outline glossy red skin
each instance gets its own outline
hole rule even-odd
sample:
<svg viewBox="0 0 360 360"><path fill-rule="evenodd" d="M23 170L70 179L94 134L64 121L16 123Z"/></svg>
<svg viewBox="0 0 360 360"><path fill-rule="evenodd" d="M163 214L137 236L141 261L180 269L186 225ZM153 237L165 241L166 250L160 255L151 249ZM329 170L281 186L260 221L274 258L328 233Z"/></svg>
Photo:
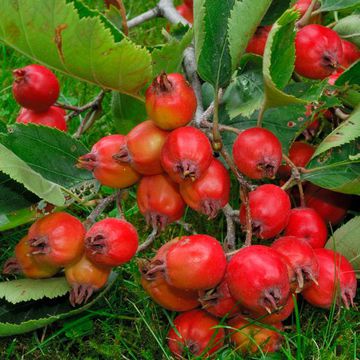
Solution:
<svg viewBox="0 0 360 360"><path fill-rule="evenodd" d="M208 314L204 311L200 310L193 310L181 314L176 317L174 321L174 327L178 330L171 329L167 335L168 345L173 355L178 359L182 358L182 354L184 353L185 347L189 347L189 351L193 356L198 356L202 355L201 358L207 358L223 346L225 337L225 331L221 328L214 328L220 325L217 319Z"/></svg>
<svg viewBox="0 0 360 360"><path fill-rule="evenodd" d="M221 281L225 273L226 265L226 259L224 251L219 241L212 237L207 235L193 235L189 236L184 236L170 247L166 254L165 262L166 266L166 278L169 284L180 289L191 290L206 290L217 286Z"/></svg>
<svg viewBox="0 0 360 360"><path fill-rule="evenodd" d="M266 177L270 178L274 177L282 161L282 147L280 142L274 134L268 130L263 128L255 127L246 130L239 134L234 143L233 148L233 157L236 165L240 172L252 179L262 179Z"/></svg>
<svg viewBox="0 0 360 360"><path fill-rule="evenodd" d="M350 66L359 59L360 59L360 51L355 44L352 43L346 40L342 39L341 42L342 42L343 52L343 60L341 64L343 66L346 68Z"/></svg>
<svg viewBox="0 0 360 360"><path fill-rule="evenodd" d="M29 229L28 236L31 248L30 255L36 251L36 247L31 246L31 241L34 241L44 239L49 247L49 252L45 254L39 254L33 255L37 262L52 266L67 266L77 261L82 256L84 249L84 243L85 229L80 220L69 214L64 212L58 212L47 215L33 223Z"/></svg>
<svg viewBox="0 0 360 360"><path fill-rule="evenodd" d="M282 335L275 331L252 323L240 316L229 321L229 326L233 328L230 335L230 340L236 346L236 350L241 352L243 354L253 354L257 353L261 350L264 354L275 352L279 350L283 339ZM279 330L283 330L282 322L271 324Z"/></svg>
<svg viewBox="0 0 360 360"><path fill-rule="evenodd" d="M302 76L313 79L324 79L335 71L343 61L343 50L340 38L337 33L333 30L321 25L312 24L304 27L298 31L295 42L296 50L295 71Z"/></svg>
<svg viewBox="0 0 360 360"><path fill-rule="evenodd" d="M240 249L231 259L228 265L226 273L226 280L228 284L231 295L243 306L248 309L255 312L260 313L265 309L274 310L285 304L290 293L290 286L287 267L276 250L262 245L254 245ZM267 294L272 294L275 304L271 304L267 299Z"/></svg>
<svg viewBox="0 0 360 360"><path fill-rule="evenodd" d="M52 106L43 112L35 112L31 110L25 108L21 108L20 112L16 120L17 123L21 123L25 124L32 123L56 128L62 131L67 131L67 126L65 118L65 114L64 110L54 106Z"/></svg>
<svg viewBox="0 0 360 360"><path fill-rule="evenodd" d="M90 261L97 265L112 267L119 266L131 260L138 248L138 235L134 226L125 220L113 218L107 218L96 223L88 230L85 236L85 251L86 255ZM98 253L97 246L92 243L92 239L95 241L100 238L104 239L102 243L103 247Z"/></svg>
<svg viewBox="0 0 360 360"><path fill-rule="evenodd" d="M322 217L326 224L330 222L332 226L339 224L345 217L350 206L352 201L352 197L348 195L343 194L324 189L312 184L308 184L305 189L304 193L307 206L313 209Z"/></svg>
<svg viewBox="0 0 360 360"><path fill-rule="evenodd" d="M319 276L319 266L313 249L307 241L293 236L285 236L277 239L271 246L271 247L276 250L284 256L293 268L298 280L299 287L297 288L297 292L299 292L310 285L314 280L317 281ZM303 278L303 287L302 284L302 280Z"/></svg>
<svg viewBox="0 0 360 360"><path fill-rule="evenodd" d="M141 279L141 283L143 287L150 297L159 305L167 310L180 312L192 310L193 309L199 307L198 295L197 291L188 291L179 289L172 286L168 284L162 272L157 272L152 279L148 279L143 275Z"/></svg>
<svg viewBox="0 0 360 360"><path fill-rule="evenodd" d="M114 188L126 188L136 183L140 178L140 176L129 164L117 161L112 157L118 153L120 149L126 142L126 137L123 135L110 135L102 138L93 146L90 153L80 157L78 161L77 167L86 169L92 171L94 176L101 184Z"/></svg>
<svg viewBox="0 0 360 360"><path fill-rule="evenodd" d="M308 208L295 208L291 210L289 220L284 233L285 236L294 236L305 240L314 248L320 248L324 247L327 240L327 234L328 236L326 225L321 217L314 209Z"/></svg>
<svg viewBox="0 0 360 360"><path fill-rule="evenodd" d="M290 199L287 193L278 186L270 184L260 185L256 190L249 193L249 203L253 228L256 235L262 239L268 239L274 237L282 231L287 224L291 207ZM244 227L246 223L246 209L243 203L240 208L240 222Z"/></svg>
<svg viewBox="0 0 360 360"><path fill-rule="evenodd" d="M192 7L190 7L185 4L182 4L178 6L177 5L176 9L180 15L184 18L191 24L193 24L194 19L193 16L193 11Z"/></svg>
<svg viewBox="0 0 360 360"><path fill-rule="evenodd" d="M329 249L315 249L315 253L319 262L320 270L319 274L318 285L314 284L304 290L302 294L305 300L314 306L329 309L330 309L335 300L338 304L342 301L346 307L353 305L353 300L356 294L357 283L355 273L353 267L345 257L338 253Z"/></svg>
<svg viewBox="0 0 360 360"><path fill-rule="evenodd" d="M187 126L189 127L182 127L171 132L164 145L161 154L161 163L164 170L165 170L174 182L179 183L188 180L195 180L200 178L211 164L213 158L212 153L212 148L210 142L204 133L193 127ZM190 170L191 174L187 175L183 173L186 169Z"/></svg>
<svg viewBox="0 0 360 360"><path fill-rule="evenodd" d="M141 123L133 128L126 137L126 146L124 146L125 153L128 157L125 161L130 163L132 167L139 173L143 175L154 175L163 173L163 171L160 160L161 151L169 132L162 130L156 126L154 122L150 120Z"/></svg>
<svg viewBox="0 0 360 360"><path fill-rule="evenodd" d="M172 73L174 74L161 75L156 78L146 92L146 109L150 119L154 121L157 126L165 130L172 130L187 125L193 118L196 110L197 104L195 93L193 89L182 75L178 73ZM164 75L166 78L170 85L166 89L160 85Z"/></svg>
<svg viewBox="0 0 360 360"><path fill-rule="evenodd" d="M184 2L188 7L192 8L193 6L193 0L184 0Z"/></svg>
<svg viewBox="0 0 360 360"><path fill-rule="evenodd" d="M246 49L246 52L256 54L262 56L264 55L264 52L269 33L271 31L272 25L267 25L269 26L262 26L258 27L255 33L249 42Z"/></svg>
<svg viewBox="0 0 360 360"><path fill-rule="evenodd" d="M230 177L228 171L219 160L213 159L210 165L201 178L193 182L184 182L180 184L180 193L187 205L193 209L211 218L216 217L218 211L228 203L230 194Z"/></svg>
<svg viewBox="0 0 360 360"><path fill-rule="evenodd" d="M315 151L315 147L307 143L296 141L291 146L289 150L289 154L288 155L291 161L298 167L306 167L308 163L313 155ZM279 174L281 178L288 177L291 175L291 167L288 165L281 165L279 169Z"/></svg>
<svg viewBox="0 0 360 360"><path fill-rule="evenodd" d="M152 225L155 229L156 227L163 229L169 224L178 220L183 216L185 209L185 203L179 192L179 185L172 181L169 176L165 174L160 175L144 176L140 181L137 192L137 201L140 212L145 216L147 223Z"/></svg>
<svg viewBox="0 0 360 360"><path fill-rule="evenodd" d="M59 87L59 83L54 73L49 69L42 65L32 64L20 69L13 70L13 72L15 79L13 86L13 93L16 100L22 107L38 112L46 111L49 107L55 103L58 98L60 90Z"/></svg>

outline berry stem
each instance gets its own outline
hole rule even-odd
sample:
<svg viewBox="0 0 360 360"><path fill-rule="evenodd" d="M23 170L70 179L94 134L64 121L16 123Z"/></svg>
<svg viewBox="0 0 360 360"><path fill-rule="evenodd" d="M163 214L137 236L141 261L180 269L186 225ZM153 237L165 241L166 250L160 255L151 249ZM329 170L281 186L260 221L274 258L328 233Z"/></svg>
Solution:
<svg viewBox="0 0 360 360"><path fill-rule="evenodd" d="M313 12L313 11L317 5L318 1L319 0L312 0L312 1L302 18L296 23L296 27L299 29L309 24L310 22L311 17L314 15Z"/></svg>
<svg viewBox="0 0 360 360"><path fill-rule="evenodd" d="M118 5L119 11L120 9L120 13L122 20L122 28L123 32L127 37L129 34L129 29L127 21L126 13L126 9L122 0L116 0L116 1Z"/></svg>
<svg viewBox="0 0 360 360"><path fill-rule="evenodd" d="M236 250L235 249L235 243L236 237L235 228L235 224L233 216L233 211L232 207L228 204L226 204L224 208L222 210L225 216L227 225L227 234L225 240L225 251L227 252Z"/></svg>
<svg viewBox="0 0 360 360"><path fill-rule="evenodd" d="M252 240L252 227L253 229L252 220L250 206L249 201L248 190L247 192L244 188L240 188L240 198L245 206L246 212L246 233L245 246L251 246Z"/></svg>
<svg viewBox="0 0 360 360"><path fill-rule="evenodd" d="M216 89L215 93L214 104L213 124L212 129L213 140L212 144L215 151L219 151L223 148L222 138L220 134L219 127L219 114L218 116L219 108L219 103L222 96L222 89Z"/></svg>
<svg viewBox="0 0 360 360"><path fill-rule="evenodd" d="M140 245L139 246L136 253L139 253L147 249L151 246L155 239L158 233L158 229L157 228L153 228L152 232L150 234L144 242Z"/></svg>

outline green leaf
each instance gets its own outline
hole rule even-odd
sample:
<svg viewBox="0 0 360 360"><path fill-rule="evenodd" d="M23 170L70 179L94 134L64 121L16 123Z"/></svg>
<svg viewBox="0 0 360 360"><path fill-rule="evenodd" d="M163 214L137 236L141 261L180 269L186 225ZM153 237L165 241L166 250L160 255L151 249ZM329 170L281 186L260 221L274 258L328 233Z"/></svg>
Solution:
<svg viewBox="0 0 360 360"><path fill-rule="evenodd" d="M291 1L289 0L273 0L269 9L268 10L261 23L262 26L271 25L277 21L278 19L290 6Z"/></svg>
<svg viewBox="0 0 360 360"><path fill-rule="evenodd" d="M74 309L70 304L67 296L55 299L50 299L27 302L13 305L3 300L0 300L0 337L16 335L21 334L35 330L50 324L61 319L76 315L88 309L93 305L107 293L117 278L117 274L112 272L107 283L106 287L92 297L90 302L80 307Z"/></svg>
<svg viewBox="0 0 360 360"><path fill-rule="evenodd" d="M65 278L66 277L54 277L56 278L42 279L23 279L10 281L0 282L0 297L13 304L15 304L32 300L39 300L43 298L47 298L51 299L62 296L69 292L70 288Z"/></svg>
<svg viewBox="0 0 360 360"><path fill-rule="evenodd" d="M360 5L360 0L322 0L321 3L322 4L319 10L323 12L328 11L335 11L342 10L354 7Z"/></svg>
<svg viewBox="0 0 360 360"><path fill-rule="evenodd" d="M360 25L360 14L354 14L341 19L340 19L333 29L344 39L352 42L358 46L359 48L360 46L360 31L359 33Z"/></svg>
<svg viewBox="0 0 360 360"><path fill-rule="evenodd" d="M358 61L350 66L347 70L342 73L335 83L336 86L341 86L346 84L349 85L360 85L360 61Z"/></svg>
<svg viewBox="0 0 360 360"><path fill-rule="evenodd" d="M86 154L88 150L82 143L72 137L68 134L53 128L31 124L15 124L9 128L9 133L5 135L0 134L0 142L12 151L32 169L44 178L63 187L68 188L78 185L85 181L93 179L91 172L85 170L77 169L75 165L79 156Z"/></svg>
<svg viewBox="0 0 360 360"><path fill-rule="evenodd" d="M358 145L358 141L355 140L340 147L331 148L325 152L314 158L310 162L306 168L310 171L302 175L302 178L311 182L321 187L329 189L338 192L349 194L360 195L360 158L357 156L359 152Z"/></svg>
<svg viewBox="0 0 360 360"><path fill-rule="evenodd" d="M39 197L55 205L60 206L65 203L65 199L61 191L61 188L56 184L45 179L38 173L33 170L28 164L18 157L10 150L0 143L0 171L6 174L16 181L23 185L28 190L35 194Z"/></svg>
<svg viewBox="0 0 360 360"><path fill-rule="evenodd" d="M79 1L51 0L44 1L40 0L0 0L0 40L32 59L74 77L97 85L106 89L110 89L136 96L138 92L151 78L152 74L150 53L145 49L134 44L128 39L99 12L91 10Z"/></svg>
<svg viewBox="0 0 360 360"><path fill-rule="evenodd" d="M282 91L288 83L291 78L294 69L295 55L295 46L294 42L295 36L295 23L298 17L298 12L292 9L285 12L281 17L273 26L268 38L264 53L263 68L265 87L265 92L264 109L274 107L292 104L305 104L306 101L287 94Z"/></svg>
<svg viewBox="0 0 360 360"><path fill-rule="evenodd" d="M352 219L335 231L332 237L331 236L325 247L331 249L340 253L348 259L352 264L356 273L357 278L360 278L360 246L359 237L360 219L360 215Z"/></svg>
<svg viewBox="0 0 360 360"><path fill-rule="evenodd" d="M183 53L186 48L190 45L193 37L193 30L189 29L180 41L174 38L167 44L163 46L159 49L155 49L152 53L153 65L153 74L157 75L164 71L167 73L172 73L180 71L183 58Z"/></svg>

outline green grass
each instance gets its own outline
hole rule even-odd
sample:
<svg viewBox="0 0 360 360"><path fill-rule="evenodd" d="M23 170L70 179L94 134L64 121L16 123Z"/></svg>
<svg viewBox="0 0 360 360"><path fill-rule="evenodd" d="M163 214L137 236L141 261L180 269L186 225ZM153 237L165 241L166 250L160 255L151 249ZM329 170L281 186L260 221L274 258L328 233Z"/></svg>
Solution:
<svg viewBox="0 0 360 360"><path fill-rule="evenodd" d="M151 301L140 285L140 276L135 259L117 270L119 277L111 291L92 308L73 318L57 322L45 328L19 336L0 338L0 359L79 359L83 360L92 359L167 359L172 358L166 345L166 335L176 314L162 309ZM283 347L278 353L271 356L259 355L246 359L292 359L301 360L320 359L329 360L333 359L354 360L360 357L359 341L357 333L360 328L360 317L357 310L336 310L330 311L318 310L306 304L299 298L298 309L285 324L284 341ZM0 109L0 121L11 123L15 121L19 108L11 95L12 69L28 64L30 60L0 44L0 101L2 105ZM90 100L98 93L99 89L94 86L76 81L58 73L62 88L61 101L73 104L84 104ZM167 23L163 20L153 20L131 31L130 36L134 41L147 46L156 46L164 41L161 34L161 28ZM198 233L208 233L224 241L225 221L221 215L216 221L210 222L189 210L184 220L193 223ZM110 96L107 94L104 104L104 115L84 137L84 142L91 145L101 137L114 132L110 109ZM0 265L10 256L16 243L26 233L27 225L16 229L0 234ZM131 196L123 205L128 218L138 229L141 239L145 239L149 231L146 227L144 219L134 207L134 201ZM125 4L130 18L155 5L156 1L126 0ZM156 240L154 248L158 248L164 242L184 232L180 225L172 225ZM227 344L217 355L217 359L240 359L243 358ZM69 211L85 218L91 209L75 204ZM80 118L74 118L70 127L74 131L79 124ZM151 257L153 253L150 249L146 256ZM234 200L236 203L236 191L234 191ZM101 7L100 0L95 3ZM116 214L115 209L110 214ZM360 299L359 293L356 300Z"/></svg>

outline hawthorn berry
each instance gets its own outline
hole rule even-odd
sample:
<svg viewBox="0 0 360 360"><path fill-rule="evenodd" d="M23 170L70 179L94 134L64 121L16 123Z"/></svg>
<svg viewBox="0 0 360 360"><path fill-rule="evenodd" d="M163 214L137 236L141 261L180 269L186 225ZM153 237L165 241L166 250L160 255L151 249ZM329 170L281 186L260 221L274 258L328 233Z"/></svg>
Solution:
<svg viewBox="0 0 360 360"><path fill-rule="evenodd" d="M341 64L343 67L347 68L350 66L359 59L360 59L360 51L355 44L346 40L342 39L341 42L342 42L343 54L343 60Z"/></svg>
<svg viewBox="0 0 360 360"><path fill-rule="evenodd" d="M246 52L256 54L262 56L264 55L264 52L267 40L272 27L272 25L268 25L270 26L262 26L258 27L255 33L249 42L246 49Z"/></svg>

